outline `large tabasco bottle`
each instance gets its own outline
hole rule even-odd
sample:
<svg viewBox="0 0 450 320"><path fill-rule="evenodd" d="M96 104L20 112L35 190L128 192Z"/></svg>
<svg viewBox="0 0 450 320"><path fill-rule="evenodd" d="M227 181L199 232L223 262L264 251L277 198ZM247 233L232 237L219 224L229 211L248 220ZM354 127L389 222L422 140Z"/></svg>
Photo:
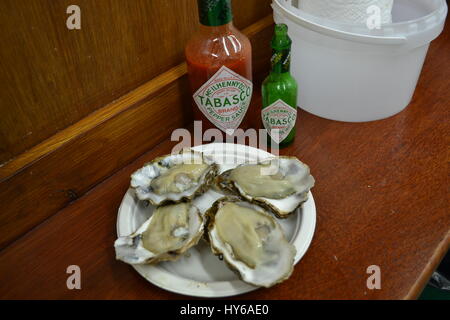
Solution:
<svg viewBox="0 0 450 320"><path fill-rule="evenodd" d="M193 96L193 103L194 119L202 121L203 129L218 128L225 132L229 129L232 134L236 128L249 128L248 112L253 91L252 76L252 69L251 46L249 39L235 28L232 21L232 15L231 0L198 0L199 15L201 24L200 29L190 40L187 45L185 51L187 61L189 78Z"/></svg>
<svg viewBox="0 0 450 320"><path fill-rule="evenodd" d="M284 24L279 24L275 26L275 33L272 42L273 55L271 61L272 69L269 75L262 84L262 104L263 102L262 116L263 124L267 131L272 145L275 144L282 148L287 146L293 142L296 134L297 102L297 96L298 86L296 80L290 75L291 48L292 42L288 35L288 27Z"/></svg>

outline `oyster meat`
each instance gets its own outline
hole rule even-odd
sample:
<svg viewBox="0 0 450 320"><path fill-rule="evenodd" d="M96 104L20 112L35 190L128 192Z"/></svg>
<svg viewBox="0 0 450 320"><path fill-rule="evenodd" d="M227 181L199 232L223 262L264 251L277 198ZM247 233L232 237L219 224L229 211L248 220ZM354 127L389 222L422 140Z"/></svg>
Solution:
<svg viewBox="0 0 450 320"><path fill-rule="evenodd" d="M163 206L156 208L151 217L132 235L118 238L115 242L116 258L130 264L147 264L175 260L190 248L197 244L203 234L204 226L204 220L198 209L190 203L181 203Z"/></svg>
<svg viewBox="0 0 450 320"><path fill-rule="evenodd" d="M270 159L254 164L244 164L225 172L216 179L219 187L229 192L233 192L247 200L258 204L270 210L279 218L286 218L308 199L308 194L315 182L311 174L308 166L297 159L293 157L280 157Z"/></svg>
<svg viewBox="0 0 450 320"><path fill-rule="evenodd" d="M263 208L236 198L222 198L216 202L207 213L208 219L208 236L211 247L214 254L222 256L229 267L238 274L243 281L256 286L270 287L287 279L292 274L296 249L287 240L282 229L274 217Z"/></svg>
<svg viewBox="0 0 450 320"><path fill-rule="evenodd" d="M217 174L218 166L212 160L201 153L188 150L183 150L180 154L164 156L156 159L131 175L131 186L140 200L146 200L155 205L160 205L172 202L179 202L185 200L190 200L206 191Z"/></svg>

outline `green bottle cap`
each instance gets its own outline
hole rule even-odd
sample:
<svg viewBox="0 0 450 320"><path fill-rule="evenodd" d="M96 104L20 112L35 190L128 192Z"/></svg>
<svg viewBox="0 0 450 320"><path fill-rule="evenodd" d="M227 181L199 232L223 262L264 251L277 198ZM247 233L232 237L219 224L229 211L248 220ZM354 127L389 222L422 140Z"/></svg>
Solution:
<svg viewBox="0 0 450 320"><path fill-rule="evenodd" d="M233 17L232 13L231 0L198 0L198 4L200 20L201 24L208 26L219 26L227 24L232 21Z"/></svg>
<svg viewBox="0 0 450 320"><path fill-rule="evenodd" d="M271 60L272 72L277 73L284 73L290 71L291 53L291 48L292 42L288 35L288 29L287 25L283 24L277 24L275 27L275 32L271 44L273 50L273 54Z"/></svg>

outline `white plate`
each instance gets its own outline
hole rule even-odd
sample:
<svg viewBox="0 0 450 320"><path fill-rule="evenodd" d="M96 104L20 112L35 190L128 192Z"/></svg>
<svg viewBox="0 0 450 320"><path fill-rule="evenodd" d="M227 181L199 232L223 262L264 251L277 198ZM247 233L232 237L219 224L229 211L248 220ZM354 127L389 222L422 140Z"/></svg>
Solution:
<svg viewBox="0 0 450 320"><path fill-rule="evenodd" d="M133 266L140 275L155 285L166 290L184 295L200 297L224 297L238 295L258 289L258 287L246 284L239 279L236 274L229 270L225 263L213 254L205 241L201 240L198 245L190 249L186 255L174 262L164 262L157 265L139 265ZM296 247L297 253L294 263L298 263L306 252L312 240L316 222L316 211L313 197L310 192L308 201L303 204L298 213L285 220L278 220L291 243ZM227 170L247 161L262 160L272 155L262 150L246 146L231 144L210 144L192 148L208 155L221 164L221 171ZM129 189L125 195L119 210L117 222L117 230L118 236L127 236L136 231L140 225L150 217L154 208L150 206L146 207L140 202L135 199L133 190ZM213 191L209 191L201 197L203 204L208 198L211 203L223 196ZM203 212L208 208L204 206L199 208Z"/></svg>

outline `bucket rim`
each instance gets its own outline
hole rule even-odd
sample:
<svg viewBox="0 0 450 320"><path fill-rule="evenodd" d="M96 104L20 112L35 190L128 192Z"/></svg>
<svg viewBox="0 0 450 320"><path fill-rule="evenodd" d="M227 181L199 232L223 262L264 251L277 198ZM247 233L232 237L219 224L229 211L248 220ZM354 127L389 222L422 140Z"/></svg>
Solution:
<svg viewBox="0 0 450 320"><path fill-rule="evenodd" d="M380 29L375 29L371 30L365 25L358 25L338 22L312 15L295 7L296 14L281 4L282 0L273 0L272 5L275 15L280 15L289 20L310 30L339 39L368 44L380 45L406 45L414 47L432 41L442 32L444 24L448 11L448 7L445 0L434 0L440 7L424 16L415 19L387 24L382 25Z"/></svg>
<svg viewBox="0 0 450 320"><path fill-rule="evenodd" d="M344 32L351 32L363 36L368 36L389 37L396 36L395 29L402 29L402 35L407 35L418 31L420 32L424 30L410 30L410 32L405 34L408 28L403 28L416 24L420 24L429 20L434 17L436 17L434 25L428 26L425 30L436 26L445 21L448 11L448 6L446 0L434 0L439 3L439 7L431 12L425 15L411 20L395 22L383 24L380 29L370 30L365 25L357 25L347 22L338 22L325 18L316 16L308 13L303 10L296 8L302 15L298 15L291 12L282 4L282 0L273 0L272 4L277 6L284 10L289 14L296 18L308 21L308 19L315 23L320 23L321 26L325 28L333 28L333 30L338 30Z"/></svg>

